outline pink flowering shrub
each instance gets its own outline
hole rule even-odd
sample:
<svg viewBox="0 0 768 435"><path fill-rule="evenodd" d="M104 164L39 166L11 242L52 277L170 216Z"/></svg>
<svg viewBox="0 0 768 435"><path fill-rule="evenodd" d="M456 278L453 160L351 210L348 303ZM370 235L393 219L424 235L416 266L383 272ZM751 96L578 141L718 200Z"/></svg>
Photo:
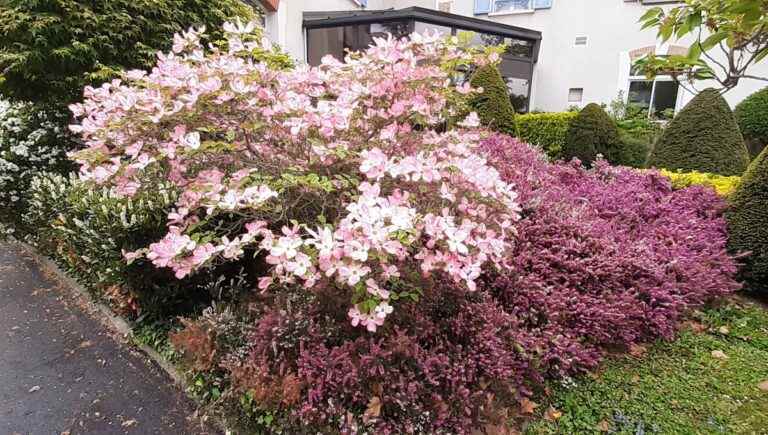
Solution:
<svg viewBox="0 0 768 435"><path fill-rule="evenodd" d="M483 273L477 281L478 289L469 293L454 282L437 278L423 281L421 302L401 307L377 334L368 334L348 324L342 303L347 295L323 291L301 296L281 296L263 306L245 346L220 362L224 370L231 371L234 390L272 391L264 408L279 415L281 426L296 429L309 427L319 432L428 433L470 433L474 428L502 426L519 415L519 402L540 392L544 380L579 374L595 368L609 350L628 349L631 345L673 336L685 313L740 287L734 279L735 263L725 252L726 228L721 213L725 203L710 190L697 187L673 191L668 180L654 172L640 172L599 162L589 171L575 164L549 163L539 150L500 134L483 140L480 148L506 181L515 184L522 207L516 242L507 253L510 267ZM283 390L271 387L287 377L301 380L301 395L289 405L279 402Z"/></svg>
<svg viewBox="0 0 768 435"><path fill-rule="evenodd" d="M204 51L194 30L176 37L173 53L162 55L152 73L128 72L126 78L86 92L87 101L72 108L82 121L72 129L82 134L88 148L76 154L83 178L114 187L128 197L146 189L146 182L162 174L182 192L168 216L168 234L143 249L125 254L129 262L141 256L181 278L235 260L253 264L254 302L239 311L253 324L223 348L207 349L204 362L228 378L224 399L234 399L250 415L266 413L287 433L469 433L476 428L496 430L518 415L519 401L535 395L546 378L577 374L594 367L608 350L672 335L685 312L736 288L734 261L726 254L722 199L700 187L673 192L667 180L654 172L640 173L599 162L589 171L575 164L549 164L541 153L515 139L478 130L474 113L452 125L464 108L454 103L474 89L451 86L451 75L458 64L488 60L432 36L379 40L366 53L350 55L343 64L328 58L321 67L279 71L249 57L250 48L265 47L243 25L228 25L229 47Z"/></svg>
<svg viewBox="0 0 768 435"><path fill-rule="evenodd" d="M88 148L75 155L83 179L116 186L118 192L130 196L143 189L152 174L163 173L182 193L168 217L168 234L146 248L125 254L129 262L143 256L182 279L198 270L254 254L265 263L257 287L266 293L301 287L307 289L334 288L350 296L350 323L375 332L398 303L392 302L419 298L421 277L440 272L472 292L483 267L503 267L514 239L513 223L518 217L517 193L477 152L482 135L474 112L458 124L463 128L444 131L445 124L459 113L458 97L474 91L467 86L451 86L451 76L458 64L487 62L486 57L461 49L435 35L414 35L410 40L380 39L365 53L349 57L344 64L327 57L321 67L283 71L253 60L249 53L272 46L251 36L252 25L225 25L228 49L203 49L196 29L175 37L173 52L159 55L158 65L149 73L129 71L124 78L95 89L87 88L85 103L71 106L81 123L70 128L81 134Z"/></svg>

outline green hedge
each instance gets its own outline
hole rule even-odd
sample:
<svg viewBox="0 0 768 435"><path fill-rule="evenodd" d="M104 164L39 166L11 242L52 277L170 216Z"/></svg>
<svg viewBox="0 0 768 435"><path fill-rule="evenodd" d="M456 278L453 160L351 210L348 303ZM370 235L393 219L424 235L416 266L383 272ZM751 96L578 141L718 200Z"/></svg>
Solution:
<svg viewBox="0 0 768 435"><path fill-rule="evenodd" d="M761 150L768 144L768 87L763 89L752 94L736 106L734 113L740 129L744 137L751 155L755 157L760 154Z"/></svg>
<svg viewBox="0 0 768 435"><path fill-rule="evenodd" d="M539 147L546 152L549 158L554 159L558 159L562 157L562 149L565 142L566 134L572 122L577 116L577 112L563 112L559 113L535 113L520 115L516 116L516 121L518 133L518 138L523 141Z"/></svg>
<svg viewBox="0 0 768 435"><path fill-rule="evenodd" d="M751 163L743 176L740 185L730 197L731 206L726 214L728 222L729 238L729 248L736 253L749 252L750 256L746 256L743 271L743 277L751 288L768 294L768 147Z"/></svg>

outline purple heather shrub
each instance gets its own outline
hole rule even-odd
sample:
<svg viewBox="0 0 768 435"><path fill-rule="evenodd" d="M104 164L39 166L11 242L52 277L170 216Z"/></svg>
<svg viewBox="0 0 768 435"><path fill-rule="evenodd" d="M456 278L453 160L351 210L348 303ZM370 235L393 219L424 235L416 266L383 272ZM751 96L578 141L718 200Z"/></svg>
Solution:
<svg viewBox="0 0 768 435"><path fill-rule="evenodd" d="M515 244L508 254L509 267L503 270L488 268L478 281L478 290L470 293L446 277L422 278L420 303L406 305L391 315L395 318L373 334L349 325L344 302L346 295L323 293L322 288L302 296L277 298L258 321L245 358L230 358L228 366L252 366L262 385L276 385L288 374L301 381L301 394L290 405L277 405L286 425L321 431L392 433L468 433L482 425L503 423L516 414L519 401L536 393L546 379L578 374L595 367L608 351L655 339L672 337L685 313L715 298L737 290L735 263L725 251L726 233L722 212L725 204L712 190L698 187L673 191L668 180L654 172L640 172L598 161L589 171L577 163L549 163L540 151L507 136L497 135L485 139L481 147L506 182L515 185L522 208Z"/></svg>

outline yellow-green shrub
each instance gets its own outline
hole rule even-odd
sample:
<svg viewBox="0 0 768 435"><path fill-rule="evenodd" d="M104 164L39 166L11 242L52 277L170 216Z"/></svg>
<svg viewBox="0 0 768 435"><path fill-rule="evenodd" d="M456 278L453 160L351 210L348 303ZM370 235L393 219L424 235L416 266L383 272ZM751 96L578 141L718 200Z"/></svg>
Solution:
<svg viewBox="0 0 768 435"><path fill-rule="evenodd" d="M728 196L735 190L739 183L741 177L737 176L724 176L712 173L690 172L673 172L662 168L661 174L669 178L674 188L679 189L685 188L694 185L702 185L712 187L720 196Z"/></svg>

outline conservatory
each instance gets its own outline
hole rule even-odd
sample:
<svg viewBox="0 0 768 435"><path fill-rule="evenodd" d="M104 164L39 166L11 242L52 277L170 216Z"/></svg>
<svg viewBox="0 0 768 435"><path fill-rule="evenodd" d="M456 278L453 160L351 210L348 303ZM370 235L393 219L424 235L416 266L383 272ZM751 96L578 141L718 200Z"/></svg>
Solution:
<svg viewBox="0 0 768 435"><path fill-rule="evenodd" d="M366 49L376 36L385 36L388 32L397 37L406 36L413 32L422 32L428 29L437 31L446 35L457 35L475 45L493 45L506 44L506 51L503 55L499 68L507 84L514 107L520 112L528 112L534 68L541 43L541 33L533 30L417 7L396 10L325 12L305 12L303 16L303 24L306 40L306 60L311 65L318 65L322 57L330 54L342 60L347 51L357 51Z"/></svg>

